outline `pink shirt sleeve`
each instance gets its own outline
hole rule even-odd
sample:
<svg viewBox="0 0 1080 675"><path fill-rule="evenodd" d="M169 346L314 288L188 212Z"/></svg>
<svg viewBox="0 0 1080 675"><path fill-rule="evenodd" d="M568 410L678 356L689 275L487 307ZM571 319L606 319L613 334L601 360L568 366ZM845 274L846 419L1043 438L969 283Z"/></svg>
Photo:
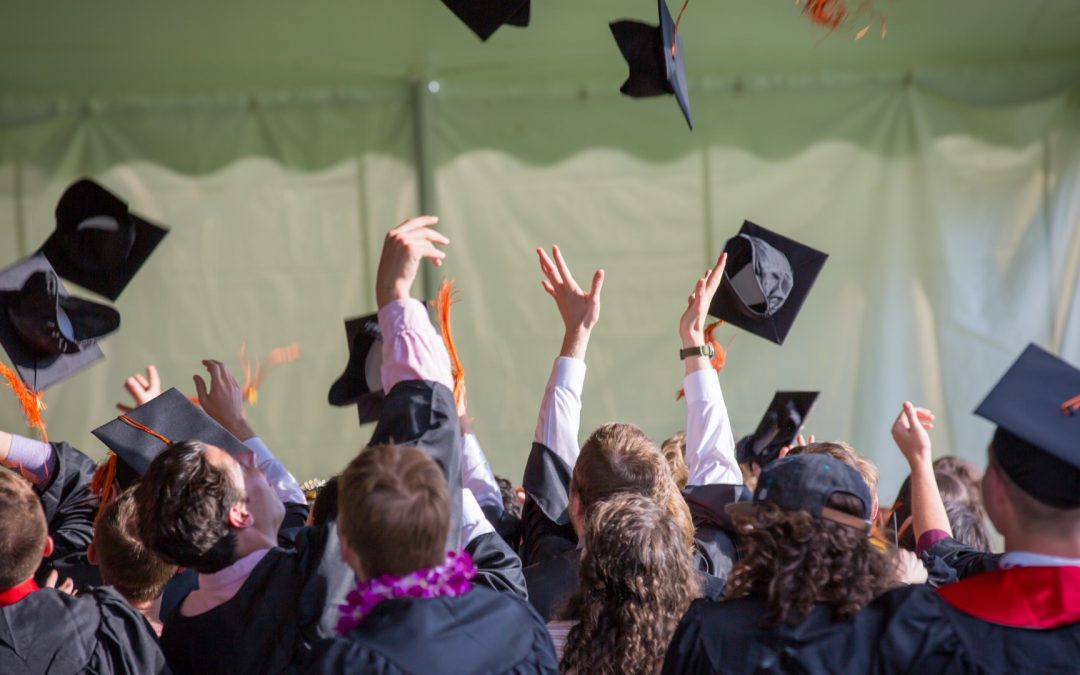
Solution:
<svg viewBox="0 0 1080 675"><path fill-rule="evenodd" d="M437 382L453 389L450 359L444 343L431 323L426 308L420 301L411 298L391 302L378 311L379 324L383 339L382 352L381 378L384 391L388 392L399 382L411 380L425 380Z"/></svg>
<svg viewBox="0 0 1080 675"><path fill-rule="evenodd" d="M927 551L940 541L949 538L949 534L943 530L933 529L922 534L919 538L916 545L916 554L919 555Z"/></svg>
<svg viewBox="0 0 1080 675"><path fill-rule="evenodd" d="M19 472L23 477L40 486L48 482L50 476L55 475L56 469L56 459L54 449L50 444L21 436L13 433L10 448L4 464L10 468Z"/></svg>

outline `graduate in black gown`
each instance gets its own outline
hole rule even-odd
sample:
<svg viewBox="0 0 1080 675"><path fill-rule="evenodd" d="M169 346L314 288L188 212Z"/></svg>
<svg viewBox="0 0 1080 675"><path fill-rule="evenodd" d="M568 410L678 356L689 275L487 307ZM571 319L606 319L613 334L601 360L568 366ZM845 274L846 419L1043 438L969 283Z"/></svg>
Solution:
<svg viewBox="0 0 1080 675"><path fill-rule="evenodd" d="M169 673L165 658L150 625L113 588L99 588L75 597L51 588L39 588L32 575L44 555L52 552L53 546L39 499L28 482L6 469L0 469L0 509L5 515L0 521L0 672L12 675L48 673L56 675L83 673Z"/></svg>
<svg viewBox="0 0 1080 675"><path fill-rule="evenodd" d="M975 412L998 425L989 448L989 464L982 481L983 502L991 521L1004 538L1006 553L998 558L950 543L953 560L964 560L964 580L935 590L921 586L890 593L880 600L889 621L880 644L877 671L884 673L1073 673L1080 668L1080 404L1080 370L1033 345L1024 352ZM949 535L949 524L933 475L929 441L900 444L912 468L912 516L921 548L932 548L931 542Z"/></svg>
<svg viewBox="0 0 1080 675"><path fill-rule="evenodd" d="M672 639L663 668L664 673L748 673L752 672L863 673L869 669L882 621L867 613L856 614L893 583L895 565L890 555L869 538L872 501L868 487L858 472L843 462L825 454L806 454L778 459L761 470L752 502L729 506L747 550L728 580L725 601L696 600L682 619Z"/></svg>

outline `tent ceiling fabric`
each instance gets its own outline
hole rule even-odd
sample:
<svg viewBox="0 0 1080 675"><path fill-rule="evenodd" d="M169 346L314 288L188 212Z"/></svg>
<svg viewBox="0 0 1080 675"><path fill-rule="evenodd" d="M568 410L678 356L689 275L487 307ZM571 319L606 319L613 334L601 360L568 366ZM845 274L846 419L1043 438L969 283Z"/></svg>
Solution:
<svg viewBox="0 0 1080 675"><path fill-rule="evenodd" d="M652 0L537 0L529 29L501 28L488 43L482 43L437 0L334 0L315 3L275 0L226 2L140 3L129 0L101 0L91 3L70 1L7 3L0 27L0 97L7 99L274 91L365 86L429 77L465 82L609 81L616 90L626 70L606 24L618 18L656 19ZM686 43L690 79L834 73L923 72L941 70L999 68L1006 64L1042 64L1042 68L1063 68L1075 78L1080 61L1080 5L1074 0L891 0L888 37L879 40L875 27L863 41L853 41L859 19L832 34L808 21L790 0L695 0L690 3L680 31ZM876 0L880 7L890 6L890 0Z"/></svg>

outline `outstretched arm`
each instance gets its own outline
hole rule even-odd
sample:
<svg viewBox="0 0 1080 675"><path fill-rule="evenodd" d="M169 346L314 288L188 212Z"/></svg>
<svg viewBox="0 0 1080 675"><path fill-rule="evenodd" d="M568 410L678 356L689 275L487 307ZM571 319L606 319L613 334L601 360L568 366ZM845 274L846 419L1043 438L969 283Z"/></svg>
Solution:
<svg viewBox="0 0 1080 675"><path fill-rule="evenodd" d="M934 416L929 410L915 407L911 402L904 402L902 410L892 426L891 432L894 440L907 461L911 471L912 524L917 542L922 546L923 535L928 534L937 540L952 536L951 528L934 474L931 442L927 432L933 425ZM925 545L926 549L934 542Z"/></svg>
<svg viewBox="0 0 1080 675"><path fill-rule="evenodd" d="M739 485L744 481L735 456L735 444L726 406L716 373L709 359L703 356L693 356L685 359L685 375L683 386L687 402L686 461L689 474L688 485L727 484ZM721 255L714 267L698 280L688 299L688 305L679 322L679 333L683 349L705 345L705 325L709 308L722 279L727 258L726 253Z"/></svg>

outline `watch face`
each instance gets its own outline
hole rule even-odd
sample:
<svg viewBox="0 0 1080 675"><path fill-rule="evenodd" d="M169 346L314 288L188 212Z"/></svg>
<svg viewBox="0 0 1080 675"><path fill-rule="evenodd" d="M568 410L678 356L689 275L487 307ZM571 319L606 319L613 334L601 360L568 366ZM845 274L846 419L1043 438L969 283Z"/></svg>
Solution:
<svg viewBox="0 0 1080 675"><path fill-rule="evenodd" d="M707 342L701 349L702 355L710 359L715 356L716 352L712 344Z"/></svg>

